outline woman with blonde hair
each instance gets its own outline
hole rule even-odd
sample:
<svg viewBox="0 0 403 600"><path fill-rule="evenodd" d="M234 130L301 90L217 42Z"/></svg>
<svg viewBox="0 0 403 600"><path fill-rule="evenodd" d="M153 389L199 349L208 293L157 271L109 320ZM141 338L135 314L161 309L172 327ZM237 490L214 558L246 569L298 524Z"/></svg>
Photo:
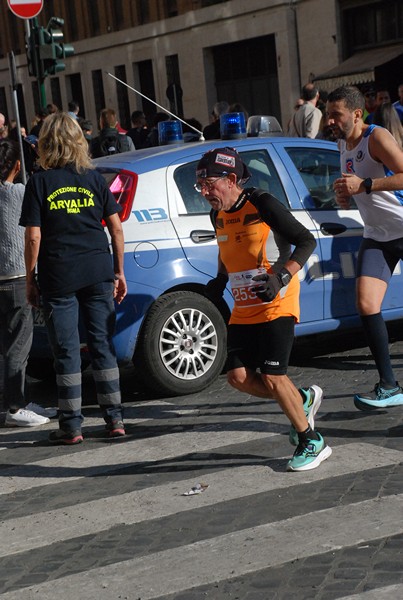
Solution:
<svg viewBox="0 0 403 600"><path fill-rule="evenodd" d="M80 335L78 328L79 310L83 317L98 399L105 422L107 435L114 437L125 435L122 413L119 373L112 342L115 322L114 297L119 304L128 293L123 268L123 232L118 213L120 209L102 176L94 169L88 154L88 144L78 123L66 113L56 113L47 117L41 129L38 144L40 170L29 179L25 192L20 224L25 226L25 257L27 276L27 297L30 304L39 307L41 295L57 379L59 410L59 430L51 433L49 437L50 442L72 445L82 442ZM111 237L113 262L110 255L108 239L101 222L104 221ZM38 282L34 274L37 265Z"/></svg>

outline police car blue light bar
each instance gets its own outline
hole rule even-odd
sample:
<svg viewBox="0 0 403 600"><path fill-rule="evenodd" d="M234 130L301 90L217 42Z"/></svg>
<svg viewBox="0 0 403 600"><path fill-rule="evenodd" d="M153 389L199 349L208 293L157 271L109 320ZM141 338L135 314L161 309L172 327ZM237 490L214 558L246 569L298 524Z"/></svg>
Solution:
<svg viewBox="0 0 403 600"><path fill-rule="evenodd" d="M243 112L237 112L235 113L228 113L221 115L220 120L220 135L222 140L241 139L247 137L246 129L245 116Z"/></svg>
<svg viewBox="0 0 403 600"><path fill-rule="evenodd" d="M163 121L158 123L158 131L159 145L164 145L179 144L184 143L183 133L182 130L182 126L180 122L175 120L170 121Z"/></svg>

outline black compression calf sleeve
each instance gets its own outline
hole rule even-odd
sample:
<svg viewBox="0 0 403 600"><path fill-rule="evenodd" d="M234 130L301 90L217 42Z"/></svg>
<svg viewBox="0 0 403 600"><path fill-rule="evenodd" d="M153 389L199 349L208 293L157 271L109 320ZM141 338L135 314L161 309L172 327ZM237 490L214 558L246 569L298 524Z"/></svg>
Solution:
<svg viewBox="0 0 403 600"><path fill-rule="evenodd" d="M368 344L373 356L379 373L381 387L392 388L396 386L396 379L392 368L389 351L389 341L387 328L381 313L365 316L361 314L361 319L365 333L367 338Z"/></svg>

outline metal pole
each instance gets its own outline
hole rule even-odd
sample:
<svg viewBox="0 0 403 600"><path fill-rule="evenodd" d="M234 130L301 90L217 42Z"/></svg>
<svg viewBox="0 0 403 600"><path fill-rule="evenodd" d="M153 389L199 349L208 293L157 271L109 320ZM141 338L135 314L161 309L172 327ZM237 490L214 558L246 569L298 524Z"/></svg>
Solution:
<svg viewBox="0 0 403 600"><path fill-rule="evenodd" d="M30 23L28 19L24 19L24 25L26 38L27 44L29 39L30 33Z"/></svg>
<svg viewBox="0 0 403 600"><path fill-rule="evenodd" d="M22 181L25 186L26 183L26 173L24 156L22 135L21 134L21 129L19 113L18 101L17 86L18 88L16 69L14 53L12 51L8 53L10 73L11 84L13 92L12 97L13 97L14 111L16 123L18 138L20 149L21 173Z"/></svg>

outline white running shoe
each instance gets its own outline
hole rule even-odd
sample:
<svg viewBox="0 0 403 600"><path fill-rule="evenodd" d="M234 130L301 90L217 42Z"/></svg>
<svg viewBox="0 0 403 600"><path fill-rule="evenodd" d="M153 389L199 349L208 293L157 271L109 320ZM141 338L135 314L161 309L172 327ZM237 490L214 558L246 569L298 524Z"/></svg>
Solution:
<svg viewBox="0 0 403 600"><path fill-rule="evenodd" d="M37 414L29 410L24 409L20 409L15 413L10 413L10 411L7 411L5 422L5 427L33 427L42 425L50 422L49 418Z"/></svg>
<svg viewBox="0 0 403 600"><path fill-rule="evenodd" d="M321 404L323 397L323 391L318 385L313 385L308 388L300 388L300 393L303 399L303 407L309 426L314 430L314 418ZM298 446L299 442L298 435L293 425L291 425L289 436L289 440L292 445Z"/></svg>
<svg viewBox="0 0 403 600"><path fill-rule="evenodd" d="M25 410L31 411L37 414L45 417L52 418L56 416L57 414L57 408L55 407L46 408L39 405L39 404L32 402L30 402L30 403L26 405Z"/></svg>

